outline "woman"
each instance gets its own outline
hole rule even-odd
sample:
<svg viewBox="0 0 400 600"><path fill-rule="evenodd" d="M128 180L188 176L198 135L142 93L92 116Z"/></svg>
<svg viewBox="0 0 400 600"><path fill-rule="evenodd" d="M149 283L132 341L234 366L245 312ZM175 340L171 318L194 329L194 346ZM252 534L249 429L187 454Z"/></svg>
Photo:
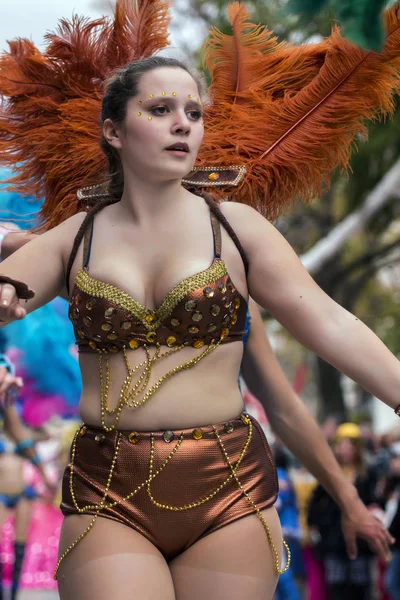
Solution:
<svg viewBox="0 0 400 600"><path fill-rule="evenodd" d="M282 556L279 524L273 504L277 493L276 478L267 443L257 423L240 413L244 405L237 386L248 292L304 343L395 409L400 371L398 362L369 329L323 294L305 271L292 250L271 225L250 207L227 203L218 208L180 186L183 177L191 170L203 135L201 85L178 61L154 57L127 66L110 81L103 100L103 148L109 159L114 202L105 201L87 216L80 213L22 248L2 263L1 318L6 322L18 319L69 287L71 295L71 316L79 343L83 386L80 411L84 423L72 447L72 466L66 473L62 508L66 517L61 535L59 583L61 598L124 597L128 586L148 598L246 597L272 598ZM380 524L367 524L384 547L389 539ZM352 487L336 491L342 506L353 497ZM21 280L36 289L34 297L29 289L13 280ZM272 560L267 558L266 533L272 552ZM213 491L224 484L224 490L210 498ZM238 238L234 236L224 218L228 219Z"/></svg>
<svg viewBox="0 0 400 600"><path fill-rule="evenodd" d="M372 597L372 554L370 549L362 540L358 544L358 555L356 559L350 560L346 552L346 543L340 528L340 511L322 487L318 486L314 492L309 508L308 522L310 527L317 530L320 540L314 550L315 554L324 564L325 577L330 600L348 599L367 600ZM377 483L376 474L372 471L367 469L363 455L363 448L361 434L359 427L352 423L343 423L337 430L334 449L336 457L343 470L345 477L353 483L365 505L372 507L376 504L376 489Z"/></svg>

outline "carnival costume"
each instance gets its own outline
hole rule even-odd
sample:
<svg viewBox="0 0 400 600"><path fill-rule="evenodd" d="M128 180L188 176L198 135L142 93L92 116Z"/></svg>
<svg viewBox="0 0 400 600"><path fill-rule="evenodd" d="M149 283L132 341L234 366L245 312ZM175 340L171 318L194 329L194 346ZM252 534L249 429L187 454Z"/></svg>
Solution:
<svg viewBox="0 0 400 600"><path fill-rule="evenodd" d="M235 288L221 256L220 229L221 224L238 247L247 273L247 260L237 237L214 200L204 191L212 189L214 196L250 204L272 219L299 197L308 201L328 186L331 170L347 166L355 138L367 135L363 120L389 116L394 111L394 96L400 86L400 7L386 12L387 41L382 54L366 53L343 39L337 27L322 43L297 47L277 41L267 29L250 23L245 7L235 2L228 9L233 31L231 37L212 28L204 48L204 63L212 78L212 104L205 107L205 135L195 169L184 178L182 183L209 203L214 241L214 258L209 268L182 281L168 293L158 309L152 311L118 288L93 278L89 273L91 238L96 235L95 216L105 205L117 201L108 188L107 161L100 149L100 112L103 82L115 71L136 60L150 56L167 45L168 2L117 0L114 21L103 19L91 22L75 17L72 22L62 21L57 33L47 35L48 48L42 54L29 40L10 41L10 52L0 57L0 91L5 99L0 117L0 161L16 169L12 189L44 199L42 229L49 229L86 207L89 212L77 234L68 267L67 280L78 248L84 239L84 260L71 289L70 314L80 351L98 354L102 428L83 425L73 440L70 464L65 474L62 508L65 514L89 513L94 516L86 529L61 557L60 562L89 533L99 515L128 524L152 541L168 559L180 553L200 538L249 513L256 513L264 525L277 573L283 572L276 547L261 509L273 504L277 494L276 472L265 437L259 425L245 413L228 423L182 430L151 433L117 430L121 411L138 408L150 400L166 380L195 365L221 345L243 339L247 302ZM189 345L199 349L199 355L165 373L154 385L149 386L153 364ZM115 409L109 407L110 354L119 354L127 372ZM31 297L33 292L23 283L1 276L0 282L11 282L21 299ZM143 347L146 359L132 368L128 351Z"/></svg>

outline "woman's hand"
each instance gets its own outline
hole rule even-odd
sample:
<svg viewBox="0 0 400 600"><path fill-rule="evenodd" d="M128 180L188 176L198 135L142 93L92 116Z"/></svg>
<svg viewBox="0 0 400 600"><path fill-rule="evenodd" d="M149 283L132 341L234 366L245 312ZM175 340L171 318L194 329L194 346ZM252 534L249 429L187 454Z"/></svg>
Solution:
<svg viewBox="0 0 400 600"><path fill-rule="evenodd" d="M6 367L0 367L0 407L5 408L12 405L20 392L23 386L23 381L21 377L16 377L10 373Z"/></svg>
<svg viewBox="0 0 400 600"><path fill-rule="evenodd" d="M9 322L22 319L26 316L26 310L21 306L20 301L17 295L15 287L7 283L0 285L0 320L4 322Z"/></svg>
<svg viewBox="0 0 400 600"><path fill-rule="evenodd" d="M382 522L374 513L366 507L360 499L355 499L346 510L342 512L342 530L346 545L348 555L351 560L357 558L357 538L361 538L367 541L372 551L380 557L383 561L387 562L391 559L390 545L394 543L394 539L385 528Z"/></svg>

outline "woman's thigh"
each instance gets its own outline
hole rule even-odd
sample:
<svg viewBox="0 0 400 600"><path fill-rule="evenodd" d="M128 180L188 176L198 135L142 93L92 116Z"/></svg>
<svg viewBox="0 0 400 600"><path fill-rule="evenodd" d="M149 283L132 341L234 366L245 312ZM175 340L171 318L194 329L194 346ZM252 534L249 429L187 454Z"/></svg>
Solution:
<svg viewBox="0 0 400 600"><path fill-rule="evenodd" d="M153 600L174 600L175 596L172 578L167 564L157 548L139 533L127 526L111 520L99 517L90 532L71 552L61 564L58 579L59 591L61 600L125 600L131 597ZM69 547L88 525L93 517L87 515L72 515L65 518L62 526L59 551L60 555Z"/></svg>
<svg viewBox="0 0 400 600"><path fill-rule="evenodd" d="M264 528L256 514L252 514L236 521L203 538L169 564L174 582L177 600L199 600L205 598L209 600L268 600L272 599L278 580L273 557ZM262 512L270 528L271 534L281 559L282 555L282 535L278 515L273 507Z"/></svg>
<svg viewBox="0 0 400 600"><path fill-rule="evenodd" d="M25 498L21 498L18 503L15 510L15 542L25 542L27 537L32 514L32 501Z"/></svg>

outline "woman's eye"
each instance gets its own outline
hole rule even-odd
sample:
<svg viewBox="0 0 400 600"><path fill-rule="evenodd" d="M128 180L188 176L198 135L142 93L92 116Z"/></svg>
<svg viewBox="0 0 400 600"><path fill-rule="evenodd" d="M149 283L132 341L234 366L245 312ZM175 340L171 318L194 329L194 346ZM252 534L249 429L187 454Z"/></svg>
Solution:
<svg viewBox="0 0 400 600"><path fill-rule="evenodd" d="M187 113L189 118L192 120L196 121L201 119L202 115L201 111L197 111L195 110Z"/></svg>
<svg viewBox="0 0 400 600"><path fill-rule="evenodd" d="M168 107L164 106L157 106L159 107L154 107L150 109L150 112L155 115L157 116L165 115L168 111Z"/></svg>

